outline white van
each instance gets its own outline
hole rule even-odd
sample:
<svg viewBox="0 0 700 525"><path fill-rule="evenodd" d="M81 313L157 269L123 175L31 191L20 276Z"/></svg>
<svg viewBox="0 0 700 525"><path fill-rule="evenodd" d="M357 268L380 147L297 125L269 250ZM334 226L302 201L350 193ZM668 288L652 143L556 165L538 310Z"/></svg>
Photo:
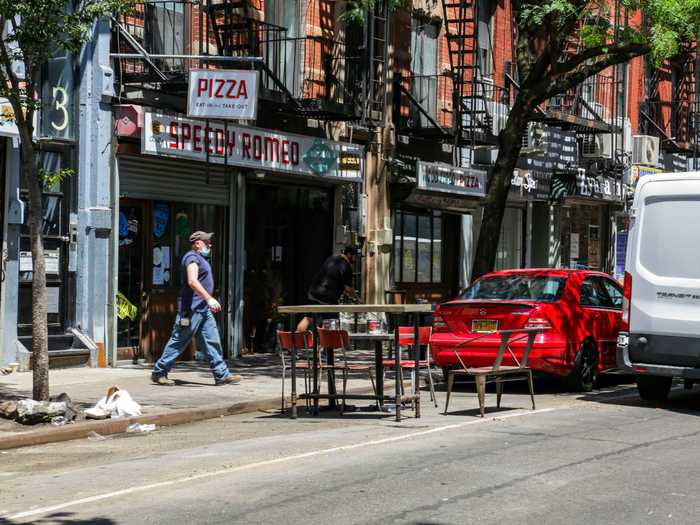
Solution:
<svg viewBox="0 0 700 525"><path fill-rule="evenodd" d="M687 388L695 381L700 382L700 172L644 176L639 179L634 196L627 249L622 327L618 340L617 361L620 368L636 375L639 394L643 399L660 400L667 397L674 377L685 379Z"/></svg>

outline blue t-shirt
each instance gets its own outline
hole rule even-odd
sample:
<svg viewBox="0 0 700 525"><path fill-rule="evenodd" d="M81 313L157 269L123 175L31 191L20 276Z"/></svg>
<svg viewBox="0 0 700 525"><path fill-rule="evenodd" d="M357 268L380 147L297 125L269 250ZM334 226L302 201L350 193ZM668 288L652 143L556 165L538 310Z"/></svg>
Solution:
<svg viewBox="0 0 700 525"><path fill-rule="evenodd" d="M214 287L212 271L209 262L202 256L194 251L188 251L183 257L181 263L181 280L182 282L178 312L182 313L191 312L203 312L209 310L209 306L204 299L192 290L188 284L187 279L187 267L194 262L198 265L198 280L204 288L209 294L213 294Z"/></svg>

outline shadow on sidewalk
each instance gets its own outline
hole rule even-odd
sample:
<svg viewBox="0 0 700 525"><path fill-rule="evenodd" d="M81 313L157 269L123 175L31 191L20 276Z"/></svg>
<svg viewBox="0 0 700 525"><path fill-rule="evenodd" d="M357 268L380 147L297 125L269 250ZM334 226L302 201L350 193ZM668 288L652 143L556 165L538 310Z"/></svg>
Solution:
<svg viewBox="0 0 700 525"><path fill-rule="evenodd" d="M109 518L95 517L84 519L73 518L74 513L64 512L57 512L32 521L32 523L50 525L107 525L116 524L117 522ZM18 522L0 516L0 525L13 525Z"/></svg>

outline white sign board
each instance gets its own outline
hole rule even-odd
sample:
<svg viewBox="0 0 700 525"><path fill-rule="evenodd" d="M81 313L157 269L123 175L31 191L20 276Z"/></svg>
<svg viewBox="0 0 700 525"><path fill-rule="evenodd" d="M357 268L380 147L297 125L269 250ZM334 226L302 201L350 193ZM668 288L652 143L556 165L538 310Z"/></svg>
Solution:
<svg viewBox="0 0 700 525"><path fill-rule="evenodd" d="M485 193L487 172L485 171L467 168L459 168L447 165L422 161L417 161L417 187L421 189L465 195L477 197L484 197Z"/></svg>
<svg viewBox="0 0 700 525"><path fill-rule="evenodd" d="M575 260L579 259L580 249L580 235L577 233L570 233L570 259Z"/></svg>
<svg viewBox="0 0 700 525"><path fill-rule="evenodd" d="M208 126L205 121L191 119L181 116L145 111L142 135L142 154L175 157L224 165L245 167L251 169L335 178L357 182L361 181L364 162L363 148L355 144L331 141L321 138L229 124L210 122Z"/></svg>
<svg viewBox="0 0 700 525"><path fill-rule="evenodd" d="M244 70L190 70L188 93L188 116L202 118L233 119L257 119L257 110L259 75L258 71Z"/></svg>

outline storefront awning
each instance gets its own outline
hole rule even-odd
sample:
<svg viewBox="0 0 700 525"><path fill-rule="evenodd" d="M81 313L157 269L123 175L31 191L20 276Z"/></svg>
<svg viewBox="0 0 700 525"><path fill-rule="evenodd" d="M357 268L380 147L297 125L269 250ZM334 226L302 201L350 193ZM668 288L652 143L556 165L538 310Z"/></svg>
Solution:
<svg viewBox="0 0 700 525"><path fill-rule="evenodd" d="M625 194L623 183L612 177L604 175L589 175L582 167L574 170L558 171L553 174L551 179L550 196L550 201L561 201L567 198L582 198L610 202L622 202Z"/></svg>

